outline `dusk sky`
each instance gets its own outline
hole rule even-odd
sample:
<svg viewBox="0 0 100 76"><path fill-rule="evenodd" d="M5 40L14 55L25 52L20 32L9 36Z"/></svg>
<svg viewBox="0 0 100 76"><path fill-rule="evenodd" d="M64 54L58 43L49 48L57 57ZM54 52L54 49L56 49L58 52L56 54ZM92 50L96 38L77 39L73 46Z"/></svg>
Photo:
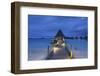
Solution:
<svg viewBox="0 0 100 76"><path fill-rule="evenodd" d="M28 36L29 38L44 37L54 37L58 31L59 29L63 31L61 32L63 32L65 36L87 36L88 26L88 19L87 17L83 17L69 16L53 16L47 15L49 16L43 15L28 15Z"/></svg>

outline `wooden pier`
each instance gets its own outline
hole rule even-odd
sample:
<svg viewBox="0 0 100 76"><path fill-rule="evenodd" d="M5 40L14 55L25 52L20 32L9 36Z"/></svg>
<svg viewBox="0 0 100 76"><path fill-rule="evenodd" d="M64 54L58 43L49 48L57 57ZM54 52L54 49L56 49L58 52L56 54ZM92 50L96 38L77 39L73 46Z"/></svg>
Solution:
<svg viewBox="0 0 100 76"><path fill-rule="evenodd" d="M72 49L70 48L69 47L67 43L65 43L65 37L61 30L59 30L56 35L54 39L51 43L51 48L49 45L48 48L48 54L46 59L70 59L74 58L73 54L72 53Z"/></svg>

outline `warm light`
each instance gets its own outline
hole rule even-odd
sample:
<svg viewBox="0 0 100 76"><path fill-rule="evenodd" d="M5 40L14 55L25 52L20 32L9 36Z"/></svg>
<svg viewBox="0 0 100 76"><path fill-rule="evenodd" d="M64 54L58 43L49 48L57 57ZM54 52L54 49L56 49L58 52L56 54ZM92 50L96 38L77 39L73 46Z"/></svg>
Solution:
<svg viewBox="0 0 100 76"><path fill-rule="evenodd" d="M61 50L60 49L60 48L57 47L53 47L53 52L56 53Z"/></svg>

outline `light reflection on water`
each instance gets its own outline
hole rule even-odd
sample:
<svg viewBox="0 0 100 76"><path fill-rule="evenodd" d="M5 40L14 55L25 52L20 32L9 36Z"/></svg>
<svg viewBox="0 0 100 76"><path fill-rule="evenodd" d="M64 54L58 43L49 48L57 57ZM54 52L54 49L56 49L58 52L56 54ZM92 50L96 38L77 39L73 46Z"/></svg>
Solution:
<svg viewBox="0 0 100 76"><path fill-rule="evenodd" d="M52 40L51 38L29 38L28 41L28 60L43 60L47 57L48 53L48 45L49 47ZM87 57L88 54L88 50L87 52L88 46L87 41L85 40L73 39L75 40L70 39L66 39L66 45L67 43L69 47L72 51L76 59L77 58L87 58L88 56Z"/></svg>

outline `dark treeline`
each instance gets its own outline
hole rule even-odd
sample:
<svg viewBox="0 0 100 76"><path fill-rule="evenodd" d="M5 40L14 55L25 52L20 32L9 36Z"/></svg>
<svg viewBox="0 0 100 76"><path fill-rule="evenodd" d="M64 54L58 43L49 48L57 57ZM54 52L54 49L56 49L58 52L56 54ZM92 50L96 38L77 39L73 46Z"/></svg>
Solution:
<svg viewBox="0 0 100 76"><path fill-rule="evenodd" d="M89 38L86 36L67 36L63 38L68 39L82 39L87 40ZM34 37L30 39L36 38L38 38L41 39L39 38L44 39L49 38L54 39L54 37Z"/></svg>
<svg viewBox="0 0 100 76"><path fill-rule="evenodd" d="M83 36L78 37L80 36L77 36L73 37L65 37L65 39L83 39L87 40L89 38L86 36L83 37Z"/></svg>

